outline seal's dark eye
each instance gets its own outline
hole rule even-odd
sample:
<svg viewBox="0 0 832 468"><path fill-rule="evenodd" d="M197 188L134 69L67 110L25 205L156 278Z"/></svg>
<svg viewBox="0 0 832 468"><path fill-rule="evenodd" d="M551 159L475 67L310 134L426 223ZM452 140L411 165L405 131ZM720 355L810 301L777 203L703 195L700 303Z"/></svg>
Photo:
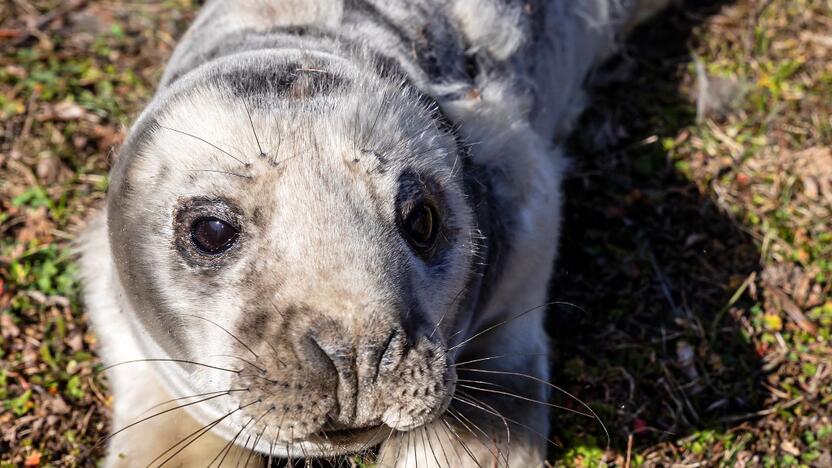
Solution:
<svg viewBox="0 0 832 468"><path fill-rule="evenodd" d="M423 200L416 203L408 212L401 223L402 230L407 240L415 252L422 257L430 256L436 244L438 237L440 219L436 206L431 202L427 200Z"/></svg>
<svg viewBox="0 0 832 468"><path fill-rule="evenodd" d="M191 226L191 238L196 247L203 252L208 254L215 255L223 252L229 248L237 238L239 234L238 230L228 223L222 220L215 218L202 218L195 221Z"/></svg>

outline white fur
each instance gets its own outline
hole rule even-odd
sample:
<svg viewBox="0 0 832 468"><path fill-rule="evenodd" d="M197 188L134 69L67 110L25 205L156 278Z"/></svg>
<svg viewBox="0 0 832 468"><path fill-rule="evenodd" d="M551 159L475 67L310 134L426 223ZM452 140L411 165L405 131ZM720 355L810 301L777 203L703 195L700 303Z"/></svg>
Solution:
<svg viewBox="0 0 832 468"><path fill-rule="evenodd" d="M617 36L659 9L663 1L643 0L645 9L638 9L625 0L552 1L547 11L545 37L546 45L528 56L518 57L525 41L520 23L524 11L506 6L497 0L455 0L450 8L471 47L488 51L496 60L539 63L536 76L483 76L464 97L439 102L466 140L475 143L472 155L477 162L504 173L507 183L495 188L503 199L510 200L519 221L512 232L514 250L510 252L497 290L469 328L473 330L544 303L558 241L561 199L560 184L566 161L560 143L573 126L584 105L583 82L596 64L614 52ZM101 354L107 364L164 356L135 319L118 281L110 251L106 220L102 215L92 222L82 242L86 306L101 342ZM169 367L136 362L109 369L108 376L115 399L113 426L116 430L142 418L150 405L199 390L228 388L227 374L199 368L188 374L166 371ZM175 132L166 132L139 158L132 183L160 189L143 209L171 213L173 199L204 193L211 186L189 185L187 172L217 166L234 167L223 153L200 147L201 158L194 158L195 141ZM141 430L113 438L105 466L143 466L174 443L233 408L234 401L205 410L197 404L186 414L176 411L143 424ZM473 441L472 435L458 434L470 441L477 463L437 421L421 433L425 438L395 438L383 446L380 466L415 467L443 466L448 455L451 466L504 465L492 452ZM176 116L188 115L193 118L161 117L162 125L196 134L217 137L213 142L233 154L257 154L243 109L233 103L217 104L209 94L178 103ZM274 25L317 23L336 26L342 14L341 2L318 0L314 2L242 0L221 27L237 30L246 27L264 29ZM476 346L511 353L544 353L547 349L542 308L476 342ZM231 417L175 458L179 466L205 465L233 436L241 420ZM541 466L546 446L536 435L512 437L509 463L513 466ZM200 355L217 356L232 344L231 338L198 326L189 331L171 331L189 334L187 341ZM220 325L231 326L226 312L241 309L240 297L229 293L201 311ZM277 135L291 130L276 111L273 117L255 116L254 126L279 132L262 131L264 147L278 146ZM187 310L200 300L186 291L170 289L164 299L178 309ZM170 161L178 184L155 184L157 160ZM340 129L337 119L320 138L322 146L337 148L347 143L338 141ZM322 267L304 264L303 248L288 252L300 277ZM435 303L427 304L426 310L445 311L450 291L460 289L455 283L434 296ZM302 184L273 187L275 200L283 200L306 188ZM282 293L306 296L309 301L330 301L329 297L316 298L299 285ZM452 452L434 459L428 446L430 438ZM541 378L548 378L548 363L541 358L530 371ZM311 445L288 450L277 446L275 456L298 456ZM461 86L454 83L430 84L438 96ZM469 260L477 255L474 239L461 247ZM301 239L305 234L281 225L282 234ZM545 432L549 426L545 417L531 423ZM345 284L368 282L367 278L343 277ZM161 270L156 285L174 282ZM234 361L217 358L211 364L231 366ZM221 8L221 2L212 2L206 8ZM269 452L264 440L257 449ZM502 368L510 370L513 363L505 361ZM540 109L534 118L529 115L536 106ZM453 170L442 177L456 177ZM536 103L529 90L538 93ZM163 192L174 186L177 192ZM431 320L441 319L437 311ZM403 452L396 460L392 454Z"/></svg>

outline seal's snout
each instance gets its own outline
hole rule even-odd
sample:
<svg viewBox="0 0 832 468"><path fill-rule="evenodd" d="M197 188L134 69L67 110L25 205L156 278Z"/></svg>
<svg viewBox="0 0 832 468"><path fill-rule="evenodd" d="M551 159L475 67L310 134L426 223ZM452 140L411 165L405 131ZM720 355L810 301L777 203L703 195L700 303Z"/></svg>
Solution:
<svg viewBox="0 0 832 468"><path fill-rule="evenodd" d="M288 443L303 440L314 440L321 443L366 443L365 438L388 433L377 429L383 425L399 430L409 430L426 424L446 410L453 390L454 368L449 365L445 349L439 340L424 333L410 333L400 324L387 320L349 325L319 318L291 331L291 344L282 341L287 348L278 349L273 358L264 352L258 362L264 372L254 371L240 375L260 402L243 411L253 416L273 408L258 424L281 426L277 439Z"/></svg>
<svg viewBox="0 0 832 468"><path fill-rule="evenodd" d="M377 327L374 331L369 324L355 340L350 340L345 330L325 329L315 329L307 334L299 347L299 359L314 364L322 379L336 381L337 411L331 415L331 422L339 426L362 427L383 422L398 428L414 427L429 421L431 416L443 410L445 390L449 380L444 348L425 335L409 336L402 326Z"/></svg>

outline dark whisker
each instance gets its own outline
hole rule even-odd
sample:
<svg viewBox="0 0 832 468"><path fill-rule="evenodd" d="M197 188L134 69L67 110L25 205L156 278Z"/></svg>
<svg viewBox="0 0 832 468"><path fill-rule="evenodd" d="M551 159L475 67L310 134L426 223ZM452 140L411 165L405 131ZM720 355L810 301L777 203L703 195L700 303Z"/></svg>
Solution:
<svg viewBox="0 0 832 468"><path fill-rule="evenodd" d="M176 407L164 410L147 417L141 419L122 428L103 438L96 444L97 446L111 439L122 432L141 423L162 415L193 405L229 395L229 393L227 392L222 394L216 395L192 402L180 405Z"/></svg>
<svg viewBox="0 0 832 468"><path fill-rule="evenodd" d="M118 366L134 363L147 362L167 362L180 363L200 366L222 371L239 374L242 370L229 369L210 365L188 360L163 358L147 358L143 359L139 359L122 362L105 367L100 370L103 372Z"/></svg>
<svg viewBox="0 0 832 468"><path fill-rule="evenodd" d="M190 314L183 314L181 315L203 320L219 328L233 338L248 351L256 358L254 359L259 359L259 356L247 345L239 338L228 330L215 322L207 318L196 315Z"/></svg>
<svg viewBox="0 0 832 468"><path fill-rule="evenodd" d="M501 415L498 412L486 409L474 404L471 401L479 403L479 404L484 405L482 401L468 395L464 395L471 400L467 401L455 395L453 399L477 408L489 414L502 418L506 421L526 429L556 447L561 449L562 445L558 444L550 439L545 435L530 426L509 417Z"/></svg>
<svg viewBox="0 0 832 468"><path fill-rule="evenodd" d="M242 462L243 457L246 453L248 445L248 444L251 440L253 434L248 434L244 444L240 450L239 446L238 448L240 451L240 457L239 455L236 465L235 463L235 468L239 468L240 464L240 462ZM251 453L250 450L249 453Z"/></svg>
<svg viewBox="0 0 832 468"><path fill-rule="evenodd" d="M431 431L426 430L426 434L427 440L431 450L434 454L434 458L436 458L435 450L433 447L431 440L431 432L433 432L437 437L437 441L438 443L447 467L450 467L451 465L441 439L435 429ZM441 467L441 463L436 459L437 467Z"/></svg>
<svg viewBox="0 0 832 468"><path fill-rule="evenodd" d="M249 461L255 450L260 438L265 431L268 426L266 426L255 438L251 451L249 451L244 468L248 465ZM255 430L258 423L270 413L276 409L273 405L259 417L257 419L252 426ZM244 455L248 445L249 440L253 434L249 434L244 445L240 458L235 466L238 467L243 455Z"/></svg>
<svg viewBox="0 0 832 468"><path fill-rule="evenodd" d="M442 422L445 426L453 435L463 448L472 460L479 468L483 468L479 462L462 439L449 423L448 423L443 416Z"/></svg>
<svg viewBox="0 0 832 468"><path fill-rule="evenodd" d="M220 451L208 465L209 468L221 455L223 455L219 462L217 466L221 467L225 459L232 449L233 445L242 433L254 419L253 417L250 417L249 421L241 427L241 428L236 434Z"/></svg>
<svg viewBox="0 0 832 468"><path fill-rule="evenodd" d="M309 466L309 457L306 451L302 441L301 441L299 445L302 454L304 459L307 466Z"/></svg>
<svg viewBox="0 0 832 468"><path fill-rule="evenodd" d="M296 158L300 156L300 154L294 154L296 155L277 161L278 160L273 161L274 166L275 165L279 165L288 161Z"/></svg>
<svg viewBox="0 0 832 468"><path fill-rule="evenodd" d="M423 451L425 455L425 460L428 461L427 453L427 449L430 448L433 457L438 467L440 464L438 458L432 446L428 440L427 445L425 438L426 428L423 426L420 430L420 435L422 443ZM429 441L429 435L428 438Z"/></svg>
<svg viewBox="0 0 832 468"><path fill-rule="evenodd" d="M526 378L550 387L568 396L588 410L591 415L598 421L605 433L609 445L611 439L608 430L603 422L597 414L588 404L562 388L547 381L535 376L516 372L479 369L465 368L460 368L460 370L490 374L504 375L508 375Z"/></svg>
<svg viewBox="0 0 832 468"><path fill-rule="evenodd" d="M408 453L413 453L414 455L416 468L418 468L418 455L415 451L410 448L414 438L413 433L413 431L408 431L407 434L407 450L406 457L408 457Z"/></svg>
<svg viewBox="0 0 832 468"><path fill-rule="evenodd" d="M508 460L510 459L511 439L511 433L507 418L504 416L492 406L485 403L475 398L469 396L460 390L459 392L461 395L470 399L482 406L489 409L493 412L492 414L499 418L503 424L506 430L506 450L507 468L508 468ZM484 409L480 408L484 411Z"/></svg>
<svg viewBox="0 0 832 468"><path fill-rule="evenodd" d="M270 151L274 156L275 157L270 158L270 163L275 166L279 164L279 162L275 159L278 154L279 154L281 146L282 146L282 138L280 134L278 132L278 142L276 148L275 148Z"/></svg>
<svg viewBox="0 0 832 468"><path fill-rule="evenodd" d="M243 405L206 425L198 429L175 444L159 455L146 466L149 467L160 458L199 432L202 431L199 435L179 449L161 463L157 468L160 468L175 457L185 449L212 429L222 421L233 414L247 407L259 402L257 399L256 401Z"/></svg>
<svg viewBox="0 0 832 468"><path fill-rule="evenodd" d="M276 442L274 438L272 438L270 443L269 450L266 467L271 468L273 460L273 453L275 442ZM278 426L278 430L279 432L279 428Z"/></svg>
<svg viewBox="0 0 832 468"><path fill-rule="evenodd" d="M439 421L443 424L439 425L439 426L447 437L447 439L452 446L453 453L456 457L457 461L458 461L460 466L464 463L462 457L457 449L453 447L453 441L451 437L452 435L446 426L447 424L444 416L443 415ZM437 433L437 437L439 437L438 432Z"/></svg>
<svg viewBox="0 0 832 468"><path fill-rule="evenodd" d="M547 356L549 353L542 352L540 353L522 353L510 354L498 355L475 359L451 364L451 367L458 367L469 364L503 358L510 357L520 357L543 356Z"/></svg>
<svg viewBox="0 0 832 468"><path fill-rule="evenodd" d="M593 418L593 416L589 414L563 406L550 403L527 397L510 392L499 390L477 387L470 385L460 384L459 387L465 388L478 391L498 394L515 398L547 406L583 416L589 418Z"/></svg>
<svg viewBox="0 0 832 468"><path fill-rule="evenodd" d="M290 435L289 440L290 442L288 446L287 444L287 450L289 463L288 466L294 467L294 463L292 453L292 442L290 441L294 441L294 431L293 427L290 427Z"/></svg>
<svg viewBox="0 0 832 468"><path fill-rule="evenodd" d="M243 391L249 391L249 388L242 389L230 389L226 390L209 392L187 396L180 397L167 400L156 404L148 408L141 413L143 414L153 409L166 404L182 400L212 395L227 393L231 393Z"/></svg>
<svg viewBox="0 0 832 468"><path fill-rule="evenodd" d="M237 356L225 354L221 354L217 355L212 355L208 357L224 357L229 358L236 359L252 367L253 367L262 373L266 373L266 369L260 367L250 361L243 358L241 358Z"/></svg>
<svg viewBox="0 0 832 468"><path fill-rule="evenodd" d="M173 128L160 125L161 128L181 134L193 138L202 142L212 147L226 155L246 167L247 167L251 164L243 161L236 157L227 151L208 141L198 136L194 135L190 133L179 130Z"/></svg>
<svg viewBox="0 0 832 468"><path fill-rule="evenodd" d="M256 451L256 448L263 436L266 431L267 431L269 427L267 424L262 431L256 437L252 447L252 450L250 451L243 468L247 468L251 458Z"/></svg>
<svg viewBox="0 0 832 468"><path fill-rule="evenodd" d="M506 461L506 465L508 465L508 460L499 448L495 442L496 453L489 444L489 435L460 411L452 411L449 407L448 413L456 419L466 429L494 456L495 460L499 460L501 457ZM463 419L477 430L482 436L474 432L462 419Z"/></svg>
<svg viewBox="0 0 832 468"><path fill-rule="evenodd" d="M248 175L241 174L228 171L217 170L203 169L195 169L193 170L189 170L189 172L205 172L216 173L234 176L241 178L247 179L251 179L252 177Z"/></svg>
<svg viewBox="0 0 832 468"><path fill-rule="evenodd" d="M482 330L458 344L448 349L448 351L458 348L478 337L499 327L524 316L534 311L553 305L568 305L573 306L573 304L556 301L552 302L548 302L531 308L497 323Z"/></svg>
<svg viewBox="0 0 832 468"><path fill-rule="evenodd" d="M263 151L257 134L254 126L252 117L247 105L243 99L243 105L248 117L249 122L261 157L265 157L267 155Z"/></svg>

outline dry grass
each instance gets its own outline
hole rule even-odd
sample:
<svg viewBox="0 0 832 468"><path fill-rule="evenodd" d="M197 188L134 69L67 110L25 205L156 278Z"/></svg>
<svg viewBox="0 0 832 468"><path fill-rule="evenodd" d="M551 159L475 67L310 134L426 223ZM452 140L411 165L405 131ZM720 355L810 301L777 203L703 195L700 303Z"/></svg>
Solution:
<svg viewBox="0 0 832 468"><path fill-rule="evenodd" d="M575 167L568 181L565 233L559 269L552 286L553 298L578 305L554 309L549 323L556 355L555 381L589 403L602 417L612 436L608 445L600 427L587 419L558 415L551 458L556 465L832 466L832 298L832 34L832 2L826 0L689 1L638 31L622 58L608 67L619 80L598 84L593 103L572 143ZM91 466L100 454L93 444L108 430L106 381L96 374L95 338L87 329L69 249L71 239L91 209L104 197L109 150L123 140L126 126L152 92L163 63L196 7L186 0L153 3L38 0L6 0L0 10L0 336L0 466Z"/></svg>

